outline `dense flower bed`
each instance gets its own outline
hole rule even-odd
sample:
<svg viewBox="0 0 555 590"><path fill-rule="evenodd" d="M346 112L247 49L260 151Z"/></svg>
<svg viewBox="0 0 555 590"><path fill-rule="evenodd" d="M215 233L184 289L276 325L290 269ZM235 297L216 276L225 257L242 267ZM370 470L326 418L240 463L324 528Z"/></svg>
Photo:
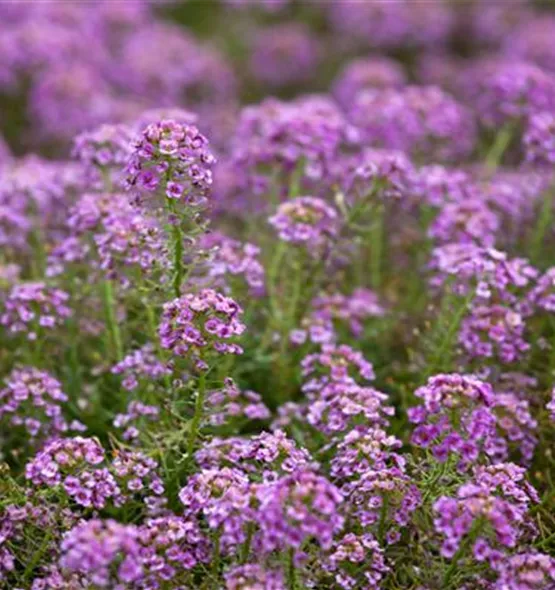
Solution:
<svg viewBox="0 0 555 590"><path fill-rule="evenodd" d="M374 0L145 0L65 2L0 2L0 588L23 590L305 590L555 590L555 17L545 2Z"/></svg>

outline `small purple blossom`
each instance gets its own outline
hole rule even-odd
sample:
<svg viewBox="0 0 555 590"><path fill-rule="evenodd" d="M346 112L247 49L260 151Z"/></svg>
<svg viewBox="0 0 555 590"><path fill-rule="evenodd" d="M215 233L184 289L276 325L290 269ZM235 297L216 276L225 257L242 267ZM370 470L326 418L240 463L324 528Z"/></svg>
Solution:
<svg viewBox="0 0 555 590"><path fill-rule="evenodd" d="M304 245L311 248L319 248L325 245L337 235L339 218L336 211L322 200L315 197L304 196L286 202L279 206L275 214L269 218L269 222L277 231L281 240L297 245Z"/></svg>
<svg viewBox="0 0 555 590"><path fill-rule="evenodd" d="M242 354L242 348L233 341L244 332L245 326L238 317L242 314L242 309L234 300L211 289L203 289L197 294L188 294L165 304L159 329L159 333L162 347L171 350L176 356L192 356L198 368L202 369L205 363L203 357L207 354L214 352L218 354Z"/></svg>

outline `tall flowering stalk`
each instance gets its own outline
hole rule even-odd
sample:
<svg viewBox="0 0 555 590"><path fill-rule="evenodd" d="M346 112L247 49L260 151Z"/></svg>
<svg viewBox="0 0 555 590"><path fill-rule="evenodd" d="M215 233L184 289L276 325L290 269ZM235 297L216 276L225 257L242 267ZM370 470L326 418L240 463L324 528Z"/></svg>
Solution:
<svg viewBox="0 0 555 590"><path fill-rule="evenodd" d="M131 191L139 205L154 210L164 210L167 222L171 229L173 244L173 289L176 297L181 296L181 286L185 276L184 261L183 262L185 240L191 240L204 231L204 223L200 217L202 212L208 205L207 197L212 183L212 166L216 160L208 148L208 142L195 126L171 120L164 120L147 126L134 143L127 167L126 187Z"/></svg>

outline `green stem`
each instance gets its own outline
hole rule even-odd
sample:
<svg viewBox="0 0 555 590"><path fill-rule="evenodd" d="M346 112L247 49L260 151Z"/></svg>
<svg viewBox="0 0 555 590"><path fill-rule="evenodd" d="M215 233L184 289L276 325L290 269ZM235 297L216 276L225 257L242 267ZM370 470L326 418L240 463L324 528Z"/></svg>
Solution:
<svg viewBox="0 0 555 590"><path fill-rule="evenodd" d="M29 236L29 242L33 251L31 262L32 269L31 269L33 277L39 280L43 278L45 274L46 264L46 256L44 246L44 242L40 231L37 227Z"/></svg>
<svg viewBox="0 0 555 590"><path fill-rule="evenodd" d="M191 427L189 435L188 448L188 453L190 457L192 457L196 441L198 437L198 433L200 424L203 414L206 389L206 375L204 371L199 375L197 397L195 405L195 412L191 422Z"/></svg>
<svg viewBox="0 0 555 590"><path fill-rule="evenodd" d="M176 221L172 227L173 240L174 244L174 267L173 286L175 297L180 297L181 293L181 286L183 278L184 269L183 268L183 236L179 222Z"/></svg>
<svg viewBox="0 0 555 590"><path fill-rule="evenodd" d="M389 504L389 496L386 494L382 499L382 504L380 514L380 519L378 527L378 538L382 546L383 546L385 534L385 526L388 512Z"/></svg>
<svg viewBox="0 0 555 590"><path fill-rule="evenodd" d="M296 590L297 586L296 581L296 575L294 558L295 554L293 548L290 548L287 555L287 578L289 590Z"/></svg>
<svg viewBox="0 0 555 590"><path fill-rule="evenodd" d="M247 526L247 537L241 549L240 563L243 564L247 563L250 552L250 548L254 532L255 527L253 522L249 522Z"/></svg>
<svg viewBox="0 0 555 590"><path fill-rule="evenodd" d="M157 328L157 323L153 307L149 304L148 300L144 297L143 302L146 312L148 325L152 340L156 350L159 359L165 363L166 363L166 358L163 350L160 345L160 341ZM164 384L168 394L171 392L171 376L165 373L164 378Z"/></svg>
<svg viewBox="0 0 555 590"><path fill-rule="evenodd" d="M212 561L211 571L213 584L213 588L215 589L219 588L219 581L220 559L220 532L218 531L215 538L214 543L214 547Z"/></svg>
<svg viewBox="0 0 555 590"><path fill-rule="evenodd" d="M293 198L297 197L300 193L300 185L304 172L306 163L304 158L300 158L296 165L291 177L291 180L289 192L289 197Z"/></svg>
<svg viewBox="0 0 555 590"><path fill-rule="evenodd" d="M546 233L551 223L553 214L553 191L548 191L543 200L542 205L538 219L537 225L533 234L530 252L530 258L533 263L537 263L541 253L542 244Z"/></svg>
<svg viewBox="0 0 555 590"><path fill-rule="evenodd" d="M482 524L481 520L476 521L466 537L461 543L457 551L453 557L449 566L444 576L442 588L446 590L448 589L452 578L458 567L458 562L468 550L477 538L482 528Z"/></svg>
<svg viewBox="0 0 555 590"><path fill-rule="evenodd" d="M73 400L77 399L81 392L81 369L79 359L79 328L76 320L72 319L70 328L71 332L71 341L69 353L70 360L71 382L71 391L73 396Z"/></svg>
<svg viewBox="0 0 555 590"><path fill-rule="evenodd" d="M384 230L384 210L382 204L376 208L376 215L373 226L370 233L370 275L372 288L376 290L380 288L381 282L382 261Z"/></svg>
<svg viewBox="0 0 555 590"><path fill-rule="evenodd" d="M497 134L493 143L486 157L486 167L493 173L499 166L506 151L509 146L514 134L514 125L508 122Z"/></svg>
<svg viewBox="0 0 555 590"><path fill-rule="evenodd" d="M452 350L454 343L454 339L459 329L462 320L474 295L472 291L459 305L453 314L451 310L452 297L449 293L445 295L437 326L438 330L443 331L443 322L446 318L446 316L450 316L449 324L440 343L432 360L429 364L427 376L433 375L439 367L443 369L449 364L452 354Z"/></svg>
<svg viewBox="0 0 555 590"><path fill-rule="evenodd" d="M116 317L115 304L112 282L106 279L103 284L103 293L107 327L114 349L116 359L120 362L123 358L123 348L120 328Z"/></svg>

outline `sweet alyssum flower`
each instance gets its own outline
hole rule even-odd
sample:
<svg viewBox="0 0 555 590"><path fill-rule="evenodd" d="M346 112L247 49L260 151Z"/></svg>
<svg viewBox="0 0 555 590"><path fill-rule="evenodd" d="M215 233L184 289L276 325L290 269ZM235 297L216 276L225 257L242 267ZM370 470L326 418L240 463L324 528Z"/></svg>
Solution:
<svg viewBox="0 0 555 590"><path fill-rule="evenodd" d="M246 564L244 565L239 565L229 569L224 575L226 590L286 590L286 586L282 574L278 571L265 569L258 564Z"/></svg>
<svg viewBox="0 0 555 590"><path fill-rule="evenodd" d="M376 147L402 150L415 157L432 157L442 160L447 160L467 156L474 147L476 132L472 114L467 108L437 87L427 87L409 86L401 89L380 89L364 90L357 95L349 111L351 122L361 130L364 139Z"/></svg>
<svg viewBox="0 0 555 590"><path fill-rule="evenodd" d="M487 58L470 65L460 76L460 84L462 93L473 106L482 123L489 127L498 127L506 123L517 123L529 116L542 111L549 111L555 104L555 77L534 64L510 59L491 59Z"/></svg>
<svg viewBox="0 0 555 590"><path fill-rule="evenodd" d="M305 542L312 539L325 549L330 547L334 535L342 529L344 519L339 510L343 497L339 489L325 478L309 470L300 470L289 475L285 475L274 482L258 487L256 495L260 505L257 517L261 530L261 542L263 550L270 551L282 548L292 548L300 550Z"/></svg>
<svg viewBox="0 0 555 590"><path fill-rule="evenodd" d="M339 74L333 83L332 92L342 106L347 109L351 102L360 91L373 88L400 87L406 82L406 75L400 63L393 59L381 56L380 57L360 58L349 62Z"/></svg>
<svg viewBox="0 0 555 590"><path fill-rule="evenodd" d="M374 537L369 534L357 535L353 533L348 533L334 544L329 556L323 565L324 569L334 576L335 583L341 588L347 590L360 586L372 590L379 590L381 581L390 570L386 563L383 551Z"/></svg>
<svg viewBox="0 0 555 590"><path fill-rule="evenodd" d="M412 443L423 448L430 448L437 459L443 462L453 453L459 457L459 467L465 469L482 461L497 462L507 460L510 451L518 448L526 460L530 460L536 443L533 433L537 423L532 419L526 401L519 401L512 393L500 394L495 393L489 384L471 375L449 374L432 376L425 385L417 389L415 395L423 400L422 405L408 409L409 420L416 425L411 438Z"/></svg>
<svg viewBox="0 0 555 590"><path fill-rule="evenodd" d="M473 546L475 558L481 561L488 560L493 566L500 561L506 548L514 548L519 538L526 530L527 514L531 503L539 501L536 492L524 479L524 469L510 463L486 468L477 468L474 479L460 486L454 498L443 496L438 499L434 505L436 516L434 523L437 532L444 536L441 551L442 555L447 558L453 557L465 537L470 534L479 535Z"/></svg>
<svg viewBox="0 0 555 590"><path fill-rule="evenodd" d="M194 207L205 205L207 194L212 184L212 166L216 160L208 148L208 141L195 126L184 124L171 120L164 120L149 125L143 130L139 138L133 143L132 150L127 166L127 188L136 193L139 200L146 205L156 208L161 206L164 198Z"/></svg>
<svg viewBox="0 0 555 590"><path fill-rule="evenodd" d="M0 390L0 420L5 421L12 427L23 429L27 436L34 440L49 434L67 432L68 430L81 431L86 428L77 420L67 421L64 416L63 408L69 398L63 391L60 382L48 373L32 367L21 367L13 370L5 379L5 387Z"/></svg>
<svg viewBox="0 0 555 590"><path fill-rule="evenodd" d="M278 87L305 81L314 73L321 56L321 49L318 41L312 34L308 28L299 23L286 23L264 28L256 32L251 49L250 69L257 80L273 87Z"/></svg>
<svg viewBox="0 0 555 590"><path fill-rule="evenodd" d="M349 295L344 295L340 293L323 294L313 299L311 303L311 310L308 316L301 321L301 327L293 330L290 335L290 339L296 345L304 343L307 339L316 344L332 344L338 339L338 333L344 327L348 327L351 333L358 337L362 335L365 323L370 321L374 317L382 317L385 313L384 308L379 304L377 295L373 291L363 288L357 288Z"/></svg>
<svg viewBox="0 0 555 590"><path fill-rule="evenodd" d="M269 218L269 222L277 231L280 239L295 245L302 245L312 248L321 248L337 235L339 227L339 219L336 210L317 197L304 196L286 202L280 205L274 215Z"/></svg>
<svg viewBox="0 0 555 590"><path fill-rule="evenodd" d="M302 374L304 378L311 377L302 387L305 392L317 390L329 383L344 383L350 385L361 381L365 382L373 380L375 376L372 364L364 358L363 354L347 345L326 344L321 347L321 351L307 355L301 362Z"/></svg>
<svg viewBox="0 0 555 590"><path fill-rule="evenodd" d="M203 518L207 526L214 531L218 531L223 548L234 549L247 539L247 525L256 521L255 513L251 506L254 490L248 478L240 469L224 467L222 468L204 469L194 474L179 493L179 499L184 506L184 514L189 519Z"/></svg>
<svg viewBox="0 0 555 590"><path fill-rule="evenodd" d="M119 375L123 375L122 386L127 390L131 391L137 389L141 382L152 381L156 381L171 374L171 370L169 366L158 359L152 344L147 344L141 348L130 353L112 368L112 373Z"/></svg>
<svg viewBox="0 0 555 590"><path fill-rule="evenodd" d="M122 525L113 520L105 520L93 519L80 524L70 531L61 543L62 556L59 563L64 569L82 574L91 585L103 588L113 588L133 583L140 579L143 574L140 555L139 530L135 525Z"/></svg>
<svg viewBox="0 0 555 590"><path fill-rule="evenodd" d="M7 328L10 333L26 333L28 340L36 340L39 332L51 330L63 325L66 319L73 314L68 304L69 296L65 291L48 285L44 282L29 282L14 285L4 302L3 311L0 316L0 323Z"/></svg>
<svg viewBox="0 0 555 590"><path fill-rule="evenodd" d="M207 367L204 357L212 353L221 354L242 354L242 348L233 341L244 332L246 326L239 320L243 309L233 300L212 289L204 289L196 294L188 294L165 304L159 329L160 342L163 348L171 350L174 355L192 357L197 368L202 369Z"/></svg>
<svg viewBox="0 0 555 590"><path fill-rule="evenodd" d="M83 163L89 173L94 173L95 170L109 174L113 172L121 173L129 157L131 149L132 134L131 129L124 125L103 125L93 131L81 133L74 139L73 156Z"/></svg>
<svg viewBox="0 0 555 590"><path fill-rule="evenodd" d="M208 393L206 397L206 402L208 417L208 422L213 426L219 426L235 420L264 420L270 418L270 412L262 400L261 396L255 392L251 391L241 391L236 385L231 378L226 378L223 388Z"/></svg>
<svg viewBox="0 0 555 590"><path fill-rule="evenodd" d="M146 405L139 401L131 401L127 407L125 413L116 415L113 421L114 428L124 429L122 436L123 440L128 441L133 441L139 437L140 431L138 427L141 423L154 422L159 419L160 409L158 406Z"/></svg>
<svg viewBox="0 0 555 590"><path fill-rule="evenodd" d="M534 551L518 553L500 561L496 568L499 576L493 586L494 590L539 590L555 586L555 559L550 555Z"/></svg>
<svg viewBox="0 0 555 590"><path fill-rule="evenodd" d="M264 479L273 480L276 476L291 473L299 469L315 466L310 455L306 449L298 447L295 442L279 429L271 433L265 432L246 438L236 437L214 438L196 452L195 457L198 463L203 469L228 467L237 468L247 474L259 475Z"/></svg>
<svg viewBox="0 0 555 590"><path fill-rule="evenodd" d="M264 292L265 270L260 261L261 249L252 243L243 243L219 232L211 232L204 235L200 240L199 248L208 250L209 259L201 271L206 274L206 280L211 282L211 286L216 287L228 292L235 277L242 278L246 283L252 296L259 296ZM198 282L203 282L201 277Z"/></svg>
<svg viewBox="0 0 555 590"><path fill-rule="evenodd" d="M551 165L555 164L555 116L551 113L547 111L531 115L529 120L526 132L523 138L527 161L538 164Z"/></svg>

